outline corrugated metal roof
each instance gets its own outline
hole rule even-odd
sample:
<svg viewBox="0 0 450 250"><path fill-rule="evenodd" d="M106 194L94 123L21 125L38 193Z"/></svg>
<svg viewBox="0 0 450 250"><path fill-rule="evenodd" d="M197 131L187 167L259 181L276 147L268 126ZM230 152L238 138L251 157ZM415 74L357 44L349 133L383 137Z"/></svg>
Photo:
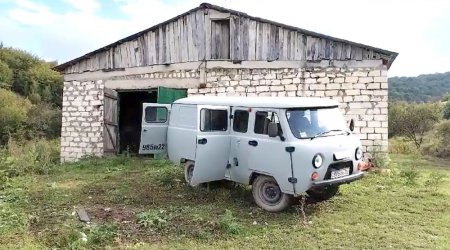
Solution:
<svg viewBox="0 0 450 250"><path fill-rule="evenodd" d="M246 13L238 11L207 3L202 3L201 5L175 17L134 34L119 40L101 48L88 53L82 56L59 65L54 68L60 71L64 70L68 66L69 66L98 53L108 50L112 47L127 41L133 40L147 32L157 29L161 26L165 25L200 9L213 9L218 11L230 13L234 15L246 17L253 20L261 22L268 23L303 33L303 34L326 39L338 42L349 44L360 47L370 49L376 52L386 55L390 57L390 64L394 61L398 54L398 53L374 47L367 45L354 42L322 34L296 27L272 21L263 18L251 16Z"/></svg>

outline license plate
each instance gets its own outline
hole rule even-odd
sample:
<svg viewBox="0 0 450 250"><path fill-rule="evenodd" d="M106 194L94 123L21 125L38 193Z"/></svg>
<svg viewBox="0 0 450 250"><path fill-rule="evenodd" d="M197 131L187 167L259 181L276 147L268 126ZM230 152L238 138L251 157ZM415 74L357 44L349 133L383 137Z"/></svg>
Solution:
<svg viewBox="0 0 450 250"><path fill-rule="evenodd" d="M331 179L342 178L340 177L348 176L350 171L350 168L342 168L344 169L335 170L331 172Z"/></svg>

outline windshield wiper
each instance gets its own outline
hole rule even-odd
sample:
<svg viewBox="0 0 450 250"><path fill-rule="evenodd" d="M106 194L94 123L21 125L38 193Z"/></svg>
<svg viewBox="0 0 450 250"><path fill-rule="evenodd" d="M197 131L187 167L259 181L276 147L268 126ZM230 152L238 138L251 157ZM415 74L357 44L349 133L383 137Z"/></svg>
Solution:
<svg viewBox="0 0 450 250"><path fill-rule="evenodd" d="M311 137L311 140L318 137L322 136L331 132L339 132L341 131L347 133L348 136L350 133L351 132L340 129L331 129L333 130L329 130L316 134L315 136Z"/></svg>

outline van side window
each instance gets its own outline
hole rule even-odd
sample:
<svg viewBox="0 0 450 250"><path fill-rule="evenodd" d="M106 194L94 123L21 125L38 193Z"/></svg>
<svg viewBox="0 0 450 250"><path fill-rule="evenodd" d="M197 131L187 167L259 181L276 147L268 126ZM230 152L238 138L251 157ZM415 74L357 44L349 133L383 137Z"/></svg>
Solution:
<svg viewBox="0 0 450 250"><path fill-rule="evenodd" d="M167 120L168 111L167 108L163 107L146 107L145 110L145 121L148 123L165 123Z"/></svg>
<svg viewBox="0 0 450 250"><path fill-rule="evenodd" d="M200 130L203 132L222 131L226 131L228 127L228 115L227 110L202 109L200 113Z"/></svg>
<svg viewBox="0 0 450 250"><path fill-rule="evenodd" d="M234 112L233 123L233 130L237 132L246 133L248 128L248 125L249 115L248 111L241 110L237 110Z"/></svg>
<svg viewBox="0 0 450 250"><path fill-rule="evenodd" d="M255 120L254 133L257 134L268 134L268 125L270 122L274 122L278 124L278 127L280 135L282 134L281 127L277 114L274 112L257 111L255 115Z"/></svg>

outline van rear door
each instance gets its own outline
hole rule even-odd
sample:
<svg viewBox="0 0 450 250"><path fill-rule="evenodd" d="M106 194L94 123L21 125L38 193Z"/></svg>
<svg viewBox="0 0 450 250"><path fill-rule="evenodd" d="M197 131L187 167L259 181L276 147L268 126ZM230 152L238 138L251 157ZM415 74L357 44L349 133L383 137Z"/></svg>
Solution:
<svg viewBox="0 0 450 250"><path fill-rule="evenodd" d="M170 104L143 103L142 125L139 154L165 154L167 151L167 129L169 122L169 114L171 106Z"/></svg>
<svg viewBox="0 0 450 250"><path fill-rule="evenodd" d="M229 117L231 108L223 106L212 106L198 105L198 122L199 126L198 129L196 153L195 160L195 165L191 181L191 185L195 185L207 182L224 179L228 164L230 149L230 137L229 133L230 129L230 121Z"/></svg>

